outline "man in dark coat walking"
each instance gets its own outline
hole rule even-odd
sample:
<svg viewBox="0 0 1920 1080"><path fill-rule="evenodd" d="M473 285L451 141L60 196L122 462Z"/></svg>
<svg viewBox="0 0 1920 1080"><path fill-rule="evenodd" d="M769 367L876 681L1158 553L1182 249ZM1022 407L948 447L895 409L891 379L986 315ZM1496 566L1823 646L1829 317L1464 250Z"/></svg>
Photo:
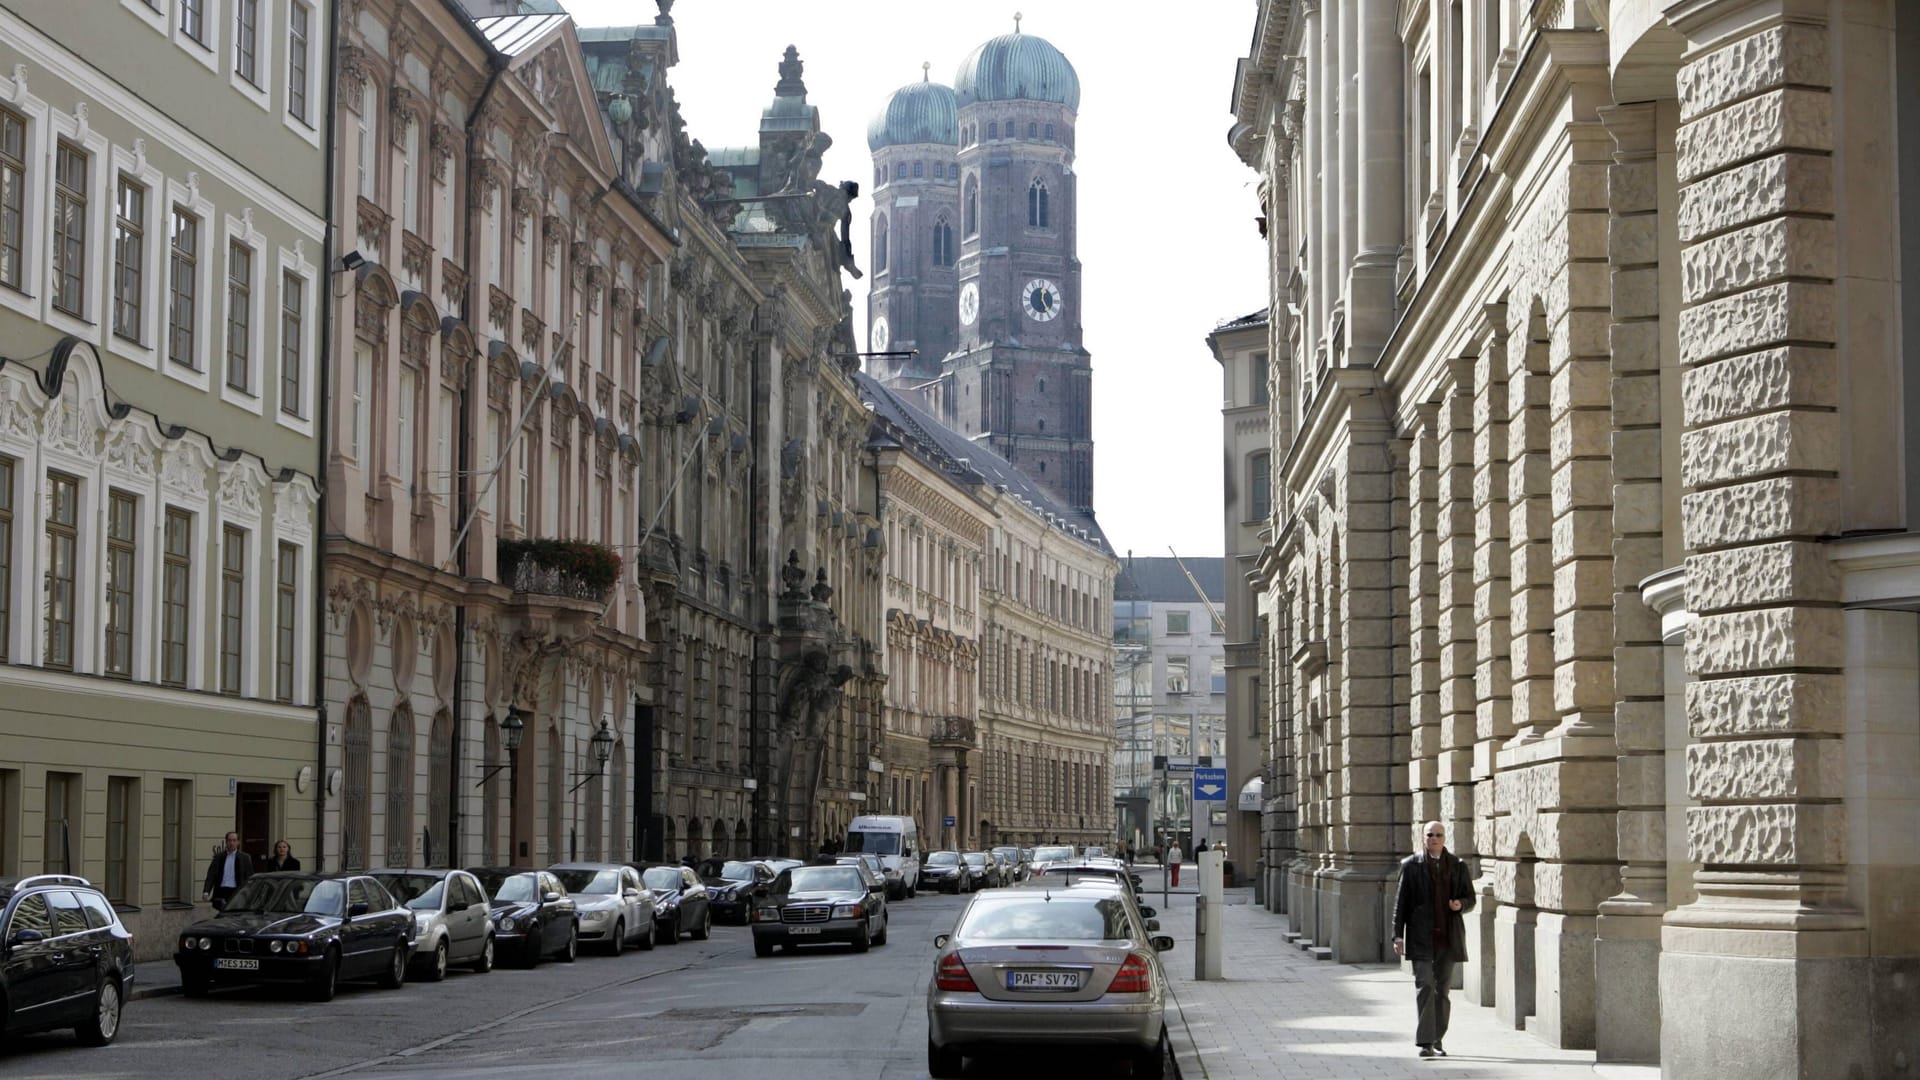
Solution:
<svg viewBox="0 0 1920 1080"><path fill-rule="evenodd" d="M1423 850L1402 860L1393 921L1395 954L1413 962L1418 1016L1416 1039L1420 1057L1447 1056L1443 1044L1450 1017L1449 991L1456 965L1467 958L1463 913L1473 910L1476 901L1466 864L1446 849L1444 825L1432 820L1423 826Z"/></svg>
<svg viewBox="0 0 1920 1080"><path fill-rule="evenodd" d="M217 911L223 909L227 901L254 873L250 855L241 849L239 833L230 831L226 834L224 848L215 854L210 863L204 881L203 898L210 901Z"/></svg>

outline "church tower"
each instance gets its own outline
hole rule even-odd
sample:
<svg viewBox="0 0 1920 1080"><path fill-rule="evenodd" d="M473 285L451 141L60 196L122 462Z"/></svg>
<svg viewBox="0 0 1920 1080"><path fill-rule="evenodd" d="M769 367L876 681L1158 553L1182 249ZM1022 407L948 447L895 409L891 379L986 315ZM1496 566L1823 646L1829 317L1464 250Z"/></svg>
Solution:
<svg viewBox="0 0 1920 1080"><path fill-rule="evenodd" d="M959 170L956 99L952 88L928 81L924 64L922 81L898 89L869 125L868 142L875 160L867 349L872 353L897 353L870 357L868 371L889 388L925 402L927 386L941 376L941 361L953 350L956 339Z"/></svg>
<svg viewBox="0 0 1920 1080"><path fill-rule="evenodd" d="M1077 193L1073 162L1079 87L1074 67L1051 42L1016 30L974 48L956 73L960 240L957 270L957 340L938 387L937 411L960 434L985 442L1068 508L1092 509L1091 358L1082 345L1080 264L1077 255Z"/></svg>

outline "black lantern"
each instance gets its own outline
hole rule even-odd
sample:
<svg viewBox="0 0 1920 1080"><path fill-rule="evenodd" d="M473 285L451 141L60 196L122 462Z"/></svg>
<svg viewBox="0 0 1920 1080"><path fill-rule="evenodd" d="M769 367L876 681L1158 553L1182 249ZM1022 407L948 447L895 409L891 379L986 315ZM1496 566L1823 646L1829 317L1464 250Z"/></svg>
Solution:
<svg viewBox="0 0 1920 1080"><path fill-rule="evenodd" d="M609 722L603 719L589 742L591 755L602 770L609 760L613 751L614 739Z"/></svg>
<svg viewBox="0 0 1920 1080"><path fill-rule="evenodd" d="M525 725L517 708L510 706L505 717L500 723L502 745L508 753L516 752L523 740Z"/></svg>

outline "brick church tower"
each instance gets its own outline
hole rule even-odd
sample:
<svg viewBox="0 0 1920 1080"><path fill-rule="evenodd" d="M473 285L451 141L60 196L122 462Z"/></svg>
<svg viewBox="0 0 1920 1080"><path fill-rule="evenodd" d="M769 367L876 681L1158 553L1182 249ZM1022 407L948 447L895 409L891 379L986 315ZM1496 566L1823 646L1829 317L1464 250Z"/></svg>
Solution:
<svg viewBox="0 0 1920 1080"><path fill-rule="evenodd" d="M959 66L952 91L955 145L938 167L931 146L901 143L894 132L895 109L910 114L937 93L929 88L902 102L910 86L895 94L870 133L881 188L876 194L875 239L890 238L889 264L910 252L921 278L911 301L900 283L883 284L877 272L869 319L887 318L885 335L870 321L870 349L919 348L910 362L873 364L873 372L896 390L914 390L954 431L990 447L1069 508L1092 510L1091 357L1083 347L1073 142L1080 88L1072 64L1045 39L1016 31L982 43ZM945 214L958 246L919 252L936 241L924 214L911 235L897 231L914 179L909 150L943 171L924 186L942 194L934 214ZM902 316L914 327L910 346L899 334ZM901 135L935 134L902 126Z"/></svg>

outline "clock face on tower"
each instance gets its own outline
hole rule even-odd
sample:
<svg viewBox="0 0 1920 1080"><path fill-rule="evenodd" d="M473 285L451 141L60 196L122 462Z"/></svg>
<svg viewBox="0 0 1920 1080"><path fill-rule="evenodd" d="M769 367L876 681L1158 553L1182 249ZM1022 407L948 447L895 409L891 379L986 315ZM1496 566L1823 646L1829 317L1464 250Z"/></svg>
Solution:
<svg viewBox="0 0 1920 1080"><path fill-rule="evenodd" d="M958 300L958 311L962 324L970 326L975 322L979 311L979 290L976 282L969 282L962 286Z"/></svg>
<svg viewBox="0 0 1920 1080"><path fill-rule="evenodd" d="M1043 278L1036 278L1027 282L1022 292L1022 307L1028 318L1040 322L1050 321L1059 315L1063 305L1061 293L1058 284Z"/></svg>
<svg viewBox="0 0 1920 1080"><path fill-rule="evenodd" d="M871 348L877 352L887 351L890 339L890 329L888 321L885 316L878 316L871 322L870 335Z"/></svg>

